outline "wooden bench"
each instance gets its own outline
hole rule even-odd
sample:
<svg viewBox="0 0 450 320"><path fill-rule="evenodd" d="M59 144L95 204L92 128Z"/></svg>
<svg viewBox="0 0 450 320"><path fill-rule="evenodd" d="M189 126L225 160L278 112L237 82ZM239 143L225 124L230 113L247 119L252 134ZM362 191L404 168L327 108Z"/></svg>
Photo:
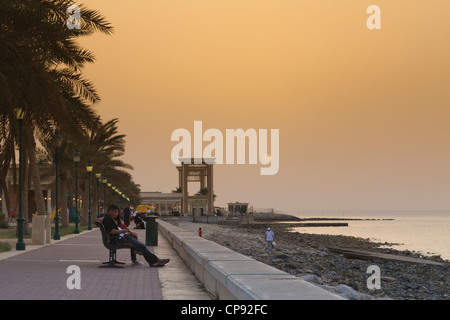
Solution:
<svg viewBox="0 0 450 320"><path fill-rule="evenodd" d="M98 266L101 268L124 268L118 265L116 264L124 264L126 263L116 261L116 249L130 249L132 245L125 244L121 244L117 243L118 236L112 236L107 234L104 225L98 221L94 223L98 226L101 231L103 244L109 251L109 261L102 263L106 265Z"/></svg>

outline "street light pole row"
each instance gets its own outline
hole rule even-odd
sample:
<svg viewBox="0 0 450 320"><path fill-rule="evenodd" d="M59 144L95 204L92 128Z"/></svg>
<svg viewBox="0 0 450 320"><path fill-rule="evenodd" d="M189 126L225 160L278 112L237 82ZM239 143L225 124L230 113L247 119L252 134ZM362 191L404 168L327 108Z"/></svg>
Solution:
<svg viewBox="0 0 450 320"><path fill-rule="evenodd" d="M78 225L80 221L78 206L78 164L81 159L81 155L77 148L73 155L73 161L75 164L75 200L76 204L75 221L75 227L74 234L79 234L79 230ZM101 173L96 173L95 175L97 179L97 218L100 218L99 212L99 208L100 202L98 198L99 194L99 189L100 179L103 183L104 187L103 210L103 216L106 212L106 186L111 187L113 191L114 191L121 195L125 199L129 202L129 198L125 197L117 188L110 183L108 183L106 176L101 177ZM91 198L91 173L93 170L93 166L89 160L86 168L88 175L88 184L89 188L88 192L89 196L88 221L88 230L92 230L92 221ZM60 240L59 229L59 217L58 212L56 209L55 222L55 235L54 240ZM56 171L56 187L57 189L58 174L58 150L55 155ZM55 138L57 146L57 150L61 144L61 140L60 136ZM57 190L56 191L56 200L58 200ZM109 203L111 203L111 197L109 197ZM58 204L56 203L56 207Z"/></svg>
<svg viewBox="0 0 450 320"><path fill-rule="evenodd" d="M17 234L18 240L16 244L16 250L25 250L26 246L24 240L24 223L23 210L22 179L23 163L22 140L22 129L25 112L20 108L16 108L15 113L19 128L19 184L18 197L19 213L17 219ZM59 225L60 215L59 217L58 202L58 178L59 152L62 142L62 138L56 129L54 137L54 141L55 153L54 157L56 178L55 181L55 218L55 229L54 240L60 240ZM76 183L75 187L76 199L76 206L75 229L74 233L78 235L79 231L78 224L80 220L78 209L78 164L81 158L81 155L77 148L73 155L73 161L75 164L75 177ZM101 178L101 173L96 173L95 175L97 179L97 218L99 218L100 207L99 194L100 179L104 184L104 197L103 214L105 214L106 196L106 185L107 181L106 177ZM91 180L90 175L93 169L93 165L89 161L86 167L88 173L89 187L89 205L88 216L89 214L88 230L92 230L91 191ZM114 185L111 190L121 194ZM111 182L107 185L111 188ZM127 199L129 202L129 198L123 197Z"/></svg>
<svg viewBox="0 0 450 320"><path fill-rule="evenodd" d="M56 186L55 197L56 204L55 225L55 229L54 240L60 240L59 227L59 218L60 220L58 209L58 171L59 149L61 145L62 139L58 132L56 130L55 135L55 144L56 150L55 155L56 179L55 188ZM75 200L76 204L75 207L76 211L75 214L75 227L74 234L79 234L79 224L80 220L78 206L78 164L81 159L81 155L77 148L74 153L72 158L75 165ZM90 161L89 161L86 167L88 174L88 181L89 189L88 193L89 195L88 224L88 230L92 230L92 221L91 198L91 173L93 170L93 166ZM97 182L97 200L98 198L98 191L101 174L96 172ZM97 218L99 218L99 202L98 200L97 214ZM19 120L19 127L21 122ZM105 196L104 201L105 202L106 197ZM103 180L106 181L106 178ZM20 231L19 234L20 237Z"/></svg>

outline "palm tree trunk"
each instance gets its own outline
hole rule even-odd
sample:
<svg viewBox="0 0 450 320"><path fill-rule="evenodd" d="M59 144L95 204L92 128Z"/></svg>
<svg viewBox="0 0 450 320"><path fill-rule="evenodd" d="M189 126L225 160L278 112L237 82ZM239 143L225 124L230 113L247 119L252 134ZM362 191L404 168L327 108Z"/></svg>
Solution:
<svg viewBox="0 0 450 320"><path fill-rule="evenodd" d="M9 195L10 189L6 181L6 177L10 168L11 162L15 161L14 138L10 131L7 132L5 127L6 125L6 120L2 127L2 131L0 140L2 147L0 153L0 179L1 183L0 187L3 191L3 200L6 204L7 212L4 212L8 217L9 222L11 219L11 206L10 199ZM13 176L15 180L15 166L13 166Z"/></svg>
<svg viewBox="0 0 450 320"><path fill-rule="evenodd" d="M89 195L88 184L88 180L86 177L84 185L84 189L82 197L83 201L81 209L81 220L80 224L84 226L87 226L88 224L88 220L89 200Z"/></svg>
<svg viewBox="0 0 450 320"><path fill-rule="evenodd" d="M0 180L1 182L0 187L2 190L2 201L5 201L6 205L7 212L3 212L4 215L8 217L8 221L12 220L11 219L11 214L10 216L11 209L10 205L9 188L7 184L6 183L5 175L3 174L3 170L0 170Z"/></svg>
<svg viewBox="0 0 450 320"><path fill-rule="evenodd" d="M29 139L31 140L31 146L33 146L29 149L30 171L31 177L33 184L35 196L38 215L45 215L47 214L44 197L43 195L39 171L35 151L36 145L33 134L31 134Z"/></svg>

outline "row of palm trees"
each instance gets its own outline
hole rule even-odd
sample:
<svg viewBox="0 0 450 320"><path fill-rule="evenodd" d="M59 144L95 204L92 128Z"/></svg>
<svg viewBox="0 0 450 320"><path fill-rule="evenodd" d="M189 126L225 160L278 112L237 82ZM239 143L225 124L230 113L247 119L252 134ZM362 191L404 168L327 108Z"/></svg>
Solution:
<svg viewBox="0 0 450 320"><path fill-rule="evenodd" d="M72 161L72 154L77 148L82 156L79 167L85 167L88 162L93 164L95 172L101 172L114 185L130 198L130 202L139 203L139 186L133 182L128 170L133 168L119 159L125 152L125 136L118 133L118 118L104 122L93 107L101 100L93 84L83 76L83 70L86 64L94 62L94 54L78 44L79 38L100 32L110 36L113 32L113 28L103 15L82 5L80 18L81 29L69 29L66 24L69 17L66 9L75 3L71 0L0 0L0 184L6 195L9 192L5 177L12 166L16 186L18 183L16 174L16 147L19 142L19 132L16 114L18 107L25 115L22 121L23 169L23 194L27 196L31 183L35 192L37 214L46 214L45 202L41 187L41 180L47 175L54 173L54 156L56 152L54 144L55 133L59 132L63 139L59 152L59 200L57 206L64 212L67 207L67 194L74 191L74 165ZM79 170L79 194L83 195L83 199L87 199L88 173L84 170ZM9 211L13 211L14 205L7 196L3 196ZM68 224L63 214L60 221L63 226ZM82 216L86 216L88 206L83 206ZM25 202L23 212L27 211Z"/></svg>

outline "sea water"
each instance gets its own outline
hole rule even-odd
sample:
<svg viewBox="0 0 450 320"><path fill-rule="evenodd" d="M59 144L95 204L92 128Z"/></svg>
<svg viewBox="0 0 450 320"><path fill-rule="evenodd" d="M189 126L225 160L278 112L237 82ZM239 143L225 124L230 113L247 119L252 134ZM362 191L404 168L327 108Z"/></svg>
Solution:
<svg viewBox="0 0 450 320"><path fill-rule="evenodd" d="M295 232L318 234L343 235L365 238L375 242L390 243L396 243L396 245L388 246L399 250L407 250L419 252L424 255L440 255L444 259L450 260L450 212L338 212L300 212L291 214L303 218L309 217L326 218L353 219L363 219L365 220L332 221L322 221L325 222L347 222L349 227L296 227L291 230ZM395 219L393 220L381 220L383 219ZM367 219L377 219L375 220L366 220Z"/></svg>

